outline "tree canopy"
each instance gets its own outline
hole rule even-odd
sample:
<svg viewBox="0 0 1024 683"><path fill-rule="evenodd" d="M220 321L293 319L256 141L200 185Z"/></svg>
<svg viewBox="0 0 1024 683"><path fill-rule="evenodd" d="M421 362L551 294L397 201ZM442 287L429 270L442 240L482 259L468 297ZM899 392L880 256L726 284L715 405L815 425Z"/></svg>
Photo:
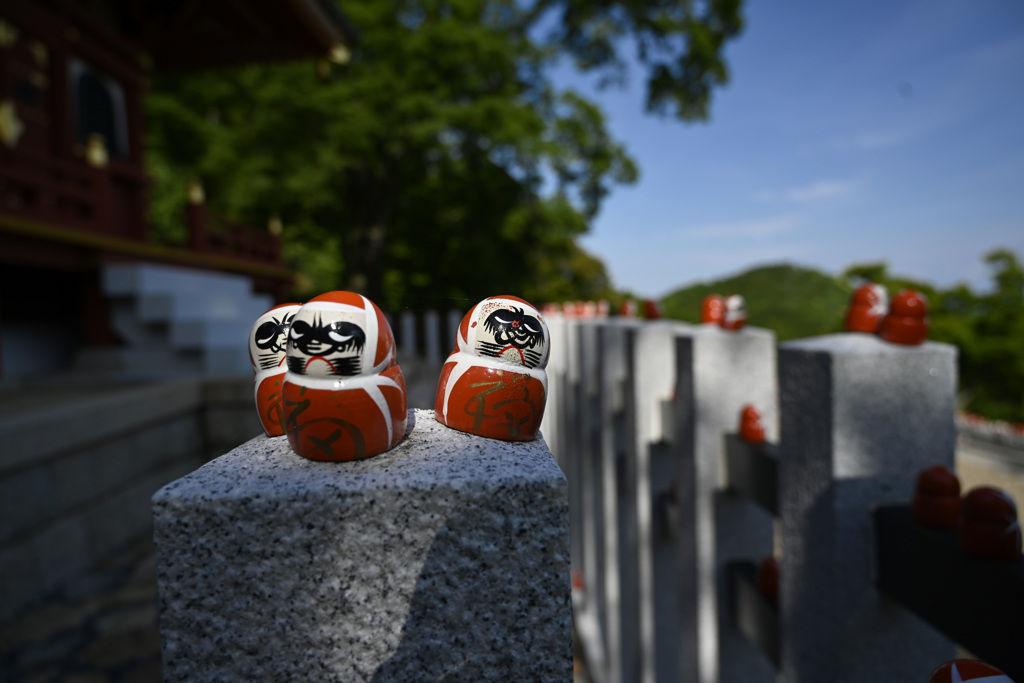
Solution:
<svg viewBox="0 0 1024 683"><path fill-rule="evenodd" d="M667 317L699 323L702 299L710 293L744 295L751 325L773 329L779 341L841 332L850 296L858 286L870 281L885 286L891 297L903 289L915 289L928 297L930 340L953 344L959 349L960 407L989 418L1024 423L1024 326L1024 267L1015 252L998 248L985 256L993 280L989 290L979 293L962 283L944 290L926 282L891 275L885 262L853 264L835 278L815 270L786 264L759 267L731 277L681 288L665 297L662 307Z"/></svg>
<svg viewBox="0 0 1024 683"><path fill-rule="evenodd" d="M484 296L505 292L540 301L610 296L612 286L602 263L576 245L613 185L636 181L639 169L621 144L611 138L601 109L578 93L554 88L547 71L562 56L571 56L580 69L597 73L611 83L621 74L625 51L632 45L647 71L647 109L687 120L707 117L711 91L728 79L721 48L741 30L740 0L714 0L696 5L655 0L633 3L586 0L541 0L530 5L508 0L346 0L342 7L362 36L349 65L327 72L303 63L251 66L230 71L162 77L147 100L149 165L155 182L151 213L158 234L171 241L183 237L178 209L189 177L201 178L212 209L259 226L276 213L285 225L285 257L300 275L299 296L339 287L363 292L387 308L465 306Z"/></svg>
<svg viewBox="0 0 1024 683"><path fill-rule="evenodd" d="M992 281L991 289L979 294L963 283L947 289L940 289L926 283L891 277L884 263L853 266L844 273L844 277L865 278L887 286L891 295L904 288L918 289L929 298L930 339L955 344L959 350L961 402L965 409L991 418L1024 423L1024 340L1024 269L1017 254L1007 249L996 249L985 255L985 262L989 265Z"/></svg>

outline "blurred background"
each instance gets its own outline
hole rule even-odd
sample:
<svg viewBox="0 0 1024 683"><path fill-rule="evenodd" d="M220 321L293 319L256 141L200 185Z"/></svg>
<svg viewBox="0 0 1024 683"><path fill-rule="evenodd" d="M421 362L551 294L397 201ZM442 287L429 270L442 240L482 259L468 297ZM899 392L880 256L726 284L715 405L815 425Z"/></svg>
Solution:
<svg viewBox="0 0 1024 683"><path fill-rule="evenodd" d="M1005 0L811 3L734 0L618 2L614 0L306 0L196 3L185 0L0 0L0 440L0 622L4 630L0 675L20 679L158 680L147 500L156 488L257 432L246 341L252 321L270 306L336 289L359 290L390 314L419 395L431 400L436 358L419 368L426 312L463 312L485 296L510 292L538 304L606 300L614 312L628 299L659 301L666 317L697 322L707 293L745 295L751 325L773 329L781 340L840 331L849 294L865 281L922 291L929 299L933 339L960 347L961 408L989 420L1024 423L1024 126L1024 6ZM136 458L142 444L156 444L148 460Z"/></svg>

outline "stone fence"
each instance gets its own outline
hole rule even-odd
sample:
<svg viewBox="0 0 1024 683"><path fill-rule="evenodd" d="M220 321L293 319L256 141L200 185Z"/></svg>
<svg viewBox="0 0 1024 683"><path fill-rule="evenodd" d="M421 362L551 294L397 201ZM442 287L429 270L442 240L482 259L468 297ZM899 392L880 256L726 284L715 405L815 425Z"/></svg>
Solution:
<svg viewBox="0 0 1024 683"><path fill-rule="evenodd" d="M548 319L554 346L549 367L550 396L543 432L570 481L575 628L594 681L776 682L925 681L933 668L955 656L955 641L1020 680L1024 673L1024 560L998 562L966 558L956 550L955 534L916 527L907 510L918 471L934 464L953 468L956 443L956 348L946 345L897 346L868 335L840 334L779 344L769 331L747 328L737 332L665 321L585 320ZM768 444L755 448L733 436L745 405L753 405L763 417ZM772 554L779 559L778 600L766 600L755 587L756 563Z"/></svg>

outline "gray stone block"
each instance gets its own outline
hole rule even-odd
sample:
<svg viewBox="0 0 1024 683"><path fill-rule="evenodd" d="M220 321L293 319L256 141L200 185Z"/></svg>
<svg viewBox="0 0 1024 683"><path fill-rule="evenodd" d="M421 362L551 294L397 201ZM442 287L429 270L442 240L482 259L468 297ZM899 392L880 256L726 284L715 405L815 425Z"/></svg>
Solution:
<svg viewBox="0 0 1024 683"><path fill-rule="evenodd" d="M86 524L81 516L69 516L57 520L32 536L32 550L37 559L37 565L42 574L43 584L46 590L52 590L59 586L64 580L82 571L100 558L90 552Z"/></svg>
<svg viewBox="0 0 1024 683"><path fill-rule="evenodd" d="M572 675L567 483L543 441L509 444L444 428L429 411L414 411L406 439L390 452L362 461L343 463L310 462L292 453L285 438L258 437L162 489L153 498L165 679L171 681L287 680L404 681L420 680L569 681Z"/></svg>
<svg viewBox="0 0 1024 683"><path fill-rule="evenodd" d="M239 404L254 406L254 393L253 378L251 374L247 376L230 376L210 377L206 379L202 387L204 403L207 407L223 405L233 406Z"/></svg>
<svg viewBox="0 0 1024 683"><path fill-rule="evenodd" d="M52 515L62 514L82 504L87 504L104 495L114 495L119 488L129 485L170 460L181 459L189 460L200 456L203 448L199 416L195 413L172 418L166 422L145 425L134 431L46 463L45 471L53 484L53 497L50 503ZM148 514L148 505L143 502L139 509Z"/></svg>
<svg viewBox="0 0 1024 683"><path fill-rule="evenodd" d="M784 552L780 585L783 671L789 683L925 680L934 667L955 655L952 643L917 617L881 595L874 586L874 544L871 511L880 504L907 501L912 496L917 472L935 463L953 467L955 443L956 348L931 342L917 347L895 346L870 335L840 334L780 344L781 437L779 467Z"/></svg>
<svg viewBox="0 0 1024 683"><path fill-rule="evenodd" d="M0 549L0 623L6 622L28 604L45 589L44 577L32 547L33 539L29 538Z"/></svg>
<svg viewBox="0 0 1024 683"><path fill-rule="evenodd" d="M31 468L10 475L0 479L0 526L0 544L5 542L22 532L52 518L54 514L54 488L50 479L43 468Z"/></svg>
<svg viewBox="0 0 1024 683"><path fill-rule="evenodd" d="M772 681L775 676L771 666L731 624L726 605L725 563L737 559L758 559L773 552L773 518L752 501L724 492L724 434L737 432L742 406L752 403L760 413L768 441L776 439L778 414L775 337L772 331L750 327L735 332L708 325L692 327L691 335L678 340L677 423L690 432L682 434L684 463L692 463L681 475L681 500L693 491L682 518L693 522L683 524L679 551L684 574L683 622L694 625L686 629L679 655L687 678L704 681Z"/></svg>
<svg viewBox="0 0 1024 683"><path fill-rule="evenodd" d="M149 422L157 421L199 409L202 404L201 379L189 379L157 383L104 394L87 400L63 403L48 410L41 410L0 418L0 442L5 443L0 453L0 472L37 463L91 443L100 442Z"/></svg>
<svg viewBox="0 0 1024 683"><path fill-rule="evenodd" d="M210 406L205 412L203 419L206 437L206 453L212 456L220 455L264 432L255 407L254 397L250 395L248 404L243 406Z"/></svg>
<svg viewBox="0 0 1024 683"><path fill-rule="evenodd" d="M89 544L92 560L96 561L149 529L152 522L149 502L154 493L162 487L193 470L203 462L197 454L190 458L181 458L173 460L106 495L82 513L88 530Z"/></svg>

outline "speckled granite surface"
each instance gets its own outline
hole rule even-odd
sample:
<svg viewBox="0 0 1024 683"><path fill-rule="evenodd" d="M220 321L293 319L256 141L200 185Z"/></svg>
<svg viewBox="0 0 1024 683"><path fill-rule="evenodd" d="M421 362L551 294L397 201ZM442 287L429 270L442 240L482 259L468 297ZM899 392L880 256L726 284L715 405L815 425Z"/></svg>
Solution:
<svg viewBox="0 0 1024 683"><path fill-rule="evenodd" d="M411 410L409 436L392 451L361 462L314 463L292 453L285 438L258 437L160 490L153 499L164 673L168 681L489 681L568 681L572 679L567 483L543 440L516 444L480 438L445 428L434 420L432 411Z"/></svg>

